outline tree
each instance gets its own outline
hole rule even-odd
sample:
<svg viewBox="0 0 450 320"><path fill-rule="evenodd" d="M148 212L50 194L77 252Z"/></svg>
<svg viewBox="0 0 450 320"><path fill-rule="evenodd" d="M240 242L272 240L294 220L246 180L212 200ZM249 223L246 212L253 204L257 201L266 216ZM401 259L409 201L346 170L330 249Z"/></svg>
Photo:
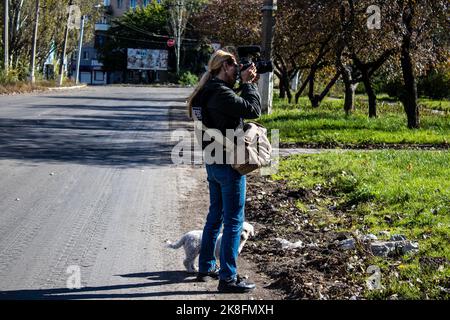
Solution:
<svg viewBox="0 0 450 320"><path fill-rule="evenodd" d="M345 88L345 101L344 108L348 114L353 108L354 96L356 87L359 82L363 82L369 101L369 117L376 117L376 95L373 88L372 79L378 70L384 65L387 60L397 52L396 38L392 23L387 14L383 16L382 30L381 28L381 15L376 17L380 20L377 22L378 28L371 28L369 14L376 11L381 7L373 5L373 1L366 1L342 0L340 3L340 15L339 40L336 52L336 66L342 71Z"/></svg>
<svg viewBox="0 0 450 320"><path fill-rule="evenodd" d="M193 14L201 8L206 2L205 0L165 0L164 3L168 10L169 16L169 21L175 40L176 62L176 71L179 75L180 69L181 47L184 33L185 33L187 23Z"/></svg>
<svg viewBox="0 0 450 320"><path fill-rule="evenodd" d="M102 61L105 71L114 71L121 70L125 72L127 68L127 48L156 48L154 47L166 48L166 44L169 37L168 34L169 30L168 25L168 13L167 8L155 1L153 1L145 7L138 7L134 10L129 10L122 16L115 19L111 22L111 28L102 35L105 39L101 46L97 46L100 61Z"/></svg>
<svg viewBox="0 0 450 320"><path fill-rule="evenodd" d="M292 99L290 84L293 78L298 75L298 72L306 67L299 64L299 58L306 53L305 48L308 50L309 42L302 37L302 33L294 30L298 23L298 18L302 13L302 9L298 2L294 1L283 0L278 2L278 10L276 14L276 24L274 40L274 62L275 68L274 73L279 79L280 98L288 97L288 102L291 103Z"/></svg>
<svg viewBox="0 0 450 320"><path fill-rule="evenodd" d="M276 23L274 41L274 57L275 73L280 80L280 95L287 94L289 102L292 98L289 86L289 82L299 70L311 68L314 57L311 51L321 46L313 40L323 41L323 34L308 28L320 14L313 13L320 5L313 6L317 1L307 0L309 1L297 0L293 1L279 0L276 15ZM200 30L205 35L224 45L238 45L261 44L261 27L262 19L261 8L262 2L257 0L241 1L235 1L212 0L201 13L197 14L193 22L194 26ZM315 66L314 73L322 69L325 64L321 57ZM314 88L314 81L308 81L308 85L312 82ZM311 35L317 37L312 40ZM316 22L315 27L320 28ZM304 32L308 29L312 32ZM309 17L312 13L314 18ZM321 23L326 21L322 18ZM306 13L303 9L308 9ZM318 1L324 3L327 1ZM320 10L325 12L324 8Z"/></svg>
<svg viewBox="0 0 450 320"><path fill-rule="evenodd" d="M249 0L245 1L230 0L226 1L222 0L210 0L205 4L203 9L195 13L192 18L192 27L199 31L202 35L206 36L214 41L221 43L222 46L233 45L235 46L257 44L261 43L261 36L262 14L261 12L262 0Z"/></svg>
<svg viewBox="0 0 450 320"><path fill-rule="evenodd" d="M9 28L10 48L9 52L10 58L10 63L13 68L24 70L21 76L24 80L29 70L31 48L36 7L34 1L16 0L10 0L9 14L10 20ZM37 36L36 49L36 57L38 69L42 69L44 63L53 50L57 53L61 52L64 35L64 27L67 21L66 16L66 9L69 1L51 0L41 0L39 20L40 20ZM100 14L95 7L99 0L78 0L77 3L80 7L83 14L90 16L90 19L85 28L87 40L93 36L94 23L96 22ZM67 51L69 55L76 48L78 32L71 31L69 38Z"/></svg>
<svg viewBox="0 0 450 320"><path fill-rule="evenodd" d="M305 77L295 96L296 102L309 86L308 95L312 105L316 108L341 76L345 87L345 99L344 108L348 114L354 107L355 90L359 83L363 83L369 102L369 117L377 116L377 100L373 82L381 71L389 77L401 74L404 84L402 99L408 118L408 127L417 127L418 123L414 118L418 119L416 77L424 73L439 62L448 59L448 40L449 20L445 17L448 10L448 1L412 0L377 1L365 0L339 0L335 1L321 0L279 0L278 5L274 52L275 73L280 80L280 97L286 95L291 100L290 81L300 71ZM260 11L261 1L250 0L244 3L236 0L212 0L197 20L196 25L207 35L223 44L239 44L260 43ZM380 18L373 29L369 26L373 16ZM317 93L317 81L321 77L323 85Z"/></svg>
<svg viewBox="0 0 450 320"><path fill-rule="evenodd" d="M448 59L448 32L450 25L447 17L449 2L444 0L442 1L412 0L396 0L391 6L391 10L396 13L398 26L397 30L400 44L400 63L404 85L403 92L401 98L408 120L408 128L420 128L420 123L419 110L417 101L418 97L417 88L417 76L424 74L429 66L434 66L441 61Z"/></svg>
<svg viewBox="0 0 450 320"><path fill-rule="evenodd" d="M295 35L293 46L297 45L302 50L295 55L300 67L308 70L306 78L300 88L295 95L296 104L307 86L309 86L308 95L310 102L313 107L318 107L340 76L340 71L334 68L333 52L336 45L336 21L338 21L337 11L335 2L331 2L324 0L317 1L311 0L297 0L293 3L297 7L296 14L292 16L291 29L288 35ZM323 73L326 84L320 93L316 93L316 79L320 73Z"/></svg>

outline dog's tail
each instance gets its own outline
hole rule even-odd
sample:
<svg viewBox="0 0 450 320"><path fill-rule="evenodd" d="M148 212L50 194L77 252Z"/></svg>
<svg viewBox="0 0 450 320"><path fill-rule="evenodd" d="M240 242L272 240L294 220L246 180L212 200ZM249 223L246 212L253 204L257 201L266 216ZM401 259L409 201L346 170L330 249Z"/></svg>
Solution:
<svg viewBox="0 0 450 320"><path fill-rule="evenodd" d="M174 249L177 249L184 245L184 237L183 237L174 243L170 242L172 241L166 240L167 247Z"/></svg>

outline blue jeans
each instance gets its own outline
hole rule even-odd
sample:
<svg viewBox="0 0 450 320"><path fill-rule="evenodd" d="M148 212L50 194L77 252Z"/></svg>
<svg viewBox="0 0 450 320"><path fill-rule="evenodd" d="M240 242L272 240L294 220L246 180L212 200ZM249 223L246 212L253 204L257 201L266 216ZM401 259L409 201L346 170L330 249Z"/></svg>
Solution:
<svg viewBox="0 0 450 320"><path fill-rule="evenodd" d="M216 260L214 255L216 242L223 222L223 232L220 251L220 264L219 279L228 281L236 279L237 275L237 261L241 230L244 220L245 195L246 191L246 177L241 175L229 165L225 164L206 164L207 175L207 179L209 183L210 199L210 205L203 233L199 261L199 273L206 273L215 269L216 265Z"/></svg>

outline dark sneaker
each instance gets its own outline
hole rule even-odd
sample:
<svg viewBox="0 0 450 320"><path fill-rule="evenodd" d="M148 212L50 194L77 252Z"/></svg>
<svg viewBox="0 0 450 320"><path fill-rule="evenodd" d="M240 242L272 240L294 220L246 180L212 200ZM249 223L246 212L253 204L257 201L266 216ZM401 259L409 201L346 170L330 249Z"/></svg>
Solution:
<svg viewBox="0 0 450 320"><path fill-rule="evenodd" d="M222 293L246 293L251 291L255 289L256 285L252 283L247 280L237 276L237 279L233 281L228 282L224 280L220 280L219 283L218 287L218 291Z"/></svg>
<svg viewBox="0 0 450 320"><path fill-rule="evenodd" d="M215 270L211 271L210 271L207 273L201 273L199 272L197 276L197 281L202 282L207 282L220 279L219 278L219 268L216 266Z"/></svg>

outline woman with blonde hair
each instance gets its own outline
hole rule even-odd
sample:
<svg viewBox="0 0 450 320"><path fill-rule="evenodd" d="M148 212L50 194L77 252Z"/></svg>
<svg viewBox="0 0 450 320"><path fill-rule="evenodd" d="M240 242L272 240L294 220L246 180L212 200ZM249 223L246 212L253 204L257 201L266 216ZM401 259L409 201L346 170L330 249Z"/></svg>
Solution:
<svg viewBox="0 0 450 320"><path fill-rule="evenodd" d="M199 272L197 277L198 281L208 281L214 279L219 279L218 291L223 292L244 293L254 289L255 285L249 281L241 279L237 273L237 260L241 231L244 220L244 213L246 186L246 177L232 168L231 164L218 160L214 157L214 161L206 161L207 179L209 184L210 200L209 210L203 231L199 262ZM208 64L208 71L204 74L196 88L188 100L188 107L189 115L199 119L207 128L219 130L225 137L227 129L237 130L243 128L243 119L251 119L258 118L261 113L261 101L256 84L257 79L256 68L253 64L245 70L241 71L242 65L237 64L235 56L231 53L223 50L218 50L211 57ZM214 254L216 241L223 223L223 232L220 253L220 270L217 266ZM240 74L242 94L236 94L233 88ZM204 141L202 145L204 150L211 141Z"/></svg>

